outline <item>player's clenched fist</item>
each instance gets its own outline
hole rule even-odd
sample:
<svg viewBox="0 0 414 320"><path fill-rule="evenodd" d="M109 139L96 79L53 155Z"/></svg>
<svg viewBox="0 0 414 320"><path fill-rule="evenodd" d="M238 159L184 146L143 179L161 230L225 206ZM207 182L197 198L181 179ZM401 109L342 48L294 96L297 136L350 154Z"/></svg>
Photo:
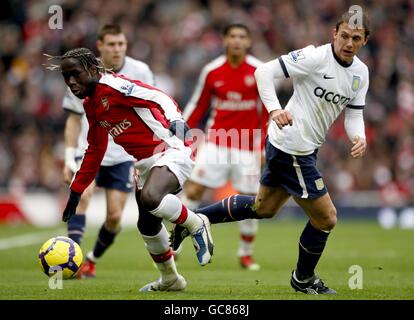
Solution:
<svg viewBox="0 0 414 320"><path fill-rule="evenodd" d="M279 129L282 129L283 127L288 125L292 126L293 122L293 120L292 116L290 112L286 110L279 109L271 112L271 116L272 120L276 123Z"/></svg>

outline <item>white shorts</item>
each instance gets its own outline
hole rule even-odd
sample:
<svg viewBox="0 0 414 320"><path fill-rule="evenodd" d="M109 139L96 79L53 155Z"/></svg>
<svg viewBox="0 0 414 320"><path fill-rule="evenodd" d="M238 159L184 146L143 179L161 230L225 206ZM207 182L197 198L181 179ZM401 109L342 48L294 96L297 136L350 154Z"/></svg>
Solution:
<svg viewBox="0 0 414 320"><path fill-rule="evenodd" d="M167 166L172 173L176 176L181 187L182 188L185 182L189 177L194 166L194 162L191 158L191 148L187 147L183 149L174 149L172 148L160 153L158 153L148 158L142 159L134 164L135 167L138 171L139 181L137 181L137 187L142 188L149 174L150 170L154 167L158 167Z"/></svg>
<svg viewBox="0 0 414 320"><path fill-rule="evenodd" d="M245 193L254 194L258 192L259 186L261 162L260 159L261 155L260 152L255 152L230 148L220 147L213 143L207 142L198 149L197 154L196 163L191 175L190 180L197 183L210 188L217 188L225 185L227 181L231 181L234 188L241 193Z"/></svg>

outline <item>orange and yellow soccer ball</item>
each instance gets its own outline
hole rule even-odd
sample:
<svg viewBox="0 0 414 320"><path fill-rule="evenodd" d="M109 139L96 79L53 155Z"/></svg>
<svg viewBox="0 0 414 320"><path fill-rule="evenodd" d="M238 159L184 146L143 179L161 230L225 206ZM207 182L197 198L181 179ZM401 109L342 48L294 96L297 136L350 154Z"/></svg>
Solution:
<svg viewBox="0 0 414 320"><path fill-rule="evenodd" d="M83 254L79 245L70 238L62 236L58 236L47 240L41 247L39 253L39 264L44 273L50 277L58 272L62 272L62 279L68 279L74 277L81 265L83 260Z"/></svg>

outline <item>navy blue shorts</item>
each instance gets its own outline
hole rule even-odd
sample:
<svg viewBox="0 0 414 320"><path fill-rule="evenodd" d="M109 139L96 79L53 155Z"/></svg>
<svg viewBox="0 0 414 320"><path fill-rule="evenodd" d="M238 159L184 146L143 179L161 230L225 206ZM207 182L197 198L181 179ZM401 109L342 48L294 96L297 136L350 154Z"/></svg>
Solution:
<svg viewBox="0 0 414 320"><path fill-rule="evenodd" d="M318 198L324 195L327 191L321 175L316 166L317 150L312 154L304 156L297 156L285 153L275 147L266 139L265 153L266 155L266 166L262 174L261 180L261 184L268 187L281 187L284 189L290 194L299 198L310 199Z"/></svg>
<svg viewBox="0 0 414 320"><path fill-rule="evenodd" d="M133 189L134 174L133 161L128 161L112 166L101 166L95 179L96 185L103 188L108 189L114 189L125 192L131 192ZM76 157L75 159L79 167L83 159L80 157Z"/></svg>
<svg viewBox="0 0 414 320"><path fill-rule="evenodd" d="M97 186L107 189L114 189L125 192L131 192L133 189L133 173L134 175L133 163L132 161L128 161L112 166L101 166L95 179Z"/></svg>

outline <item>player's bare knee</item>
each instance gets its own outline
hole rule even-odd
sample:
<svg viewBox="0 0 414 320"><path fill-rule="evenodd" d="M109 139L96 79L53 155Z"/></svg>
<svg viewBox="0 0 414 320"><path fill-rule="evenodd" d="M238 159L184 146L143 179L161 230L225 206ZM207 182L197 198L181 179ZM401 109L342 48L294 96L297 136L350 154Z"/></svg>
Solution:
<svg viewBox="0 0 414 320"><path fill-rule="evenodd" d="M331 230L336 226L337 220L336 214L331 216L326 220L326 224L325 228L327 228L324 230Z"/></svg>
<svg viewBox="0 0 414 320"><path fill-rule="evenodd" d="M258 211L256 210L257 215L261 218L266 219L268 219L272 218L275 214L275 213L268 211L264 210L262 211Z"/></svg>
<svg viewBox="0 0 414 320"><path fill-rule="evenodd" d="M117 212L112 212L111 214L107 216L105 223L109 230L111 230L115 231L119 229L121 221L122 213L122 211L115 211Z"/></svg>
<svg viewBox="0 0 414 320"><path fill-rule="evenodd" d="M273 217L276 213L276 211L271 209L269 206L266 206L259 202L255 204L255 208L256 208L255 212L256 212L258 216L264 219L268 219Z"/></svg>
<svg viewBox="0 0 414 320"><path fill-rule="evenodd" d="M161 202L164 196L164 195L159 192L153 188L145 188L141 190L140 200L144 207L148 210L153 210L157 208Z"/></svg>
<svg viewBox="0 0 414 320"><path fill-rule="evenodd" d="M317 224L316 227L321 230L328 231L332 230L335 226L337 222L336 210L335 208L331 208L328 213L321 218L317 219L316 224Z"/></svg>
<svg viewBox="0 0 414 320"><path fill-rule="evenodd" d="M329 216L327 225L328 223L329 230L331 230L336 226L337 220L337 211L335 207L332 207L330 211L330 212Z"/></svg>

